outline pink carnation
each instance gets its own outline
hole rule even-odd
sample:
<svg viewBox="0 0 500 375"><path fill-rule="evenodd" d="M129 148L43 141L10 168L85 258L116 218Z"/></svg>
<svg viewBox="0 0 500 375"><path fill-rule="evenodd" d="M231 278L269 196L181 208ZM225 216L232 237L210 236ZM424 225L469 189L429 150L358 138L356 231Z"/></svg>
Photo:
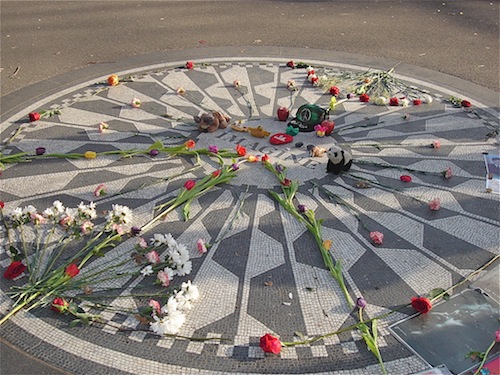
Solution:
<svg viewBox="0 0 500 375"><path fill-rule="evenodd" d="M374 244L380 245L384 243L383 242L384 237L383 233L376 231L372 231L369 235Z"/></svg>
<svg viewBox="0 0 500 375"><path fill-rule="evenodd" d="M161 312L161 306L159 302L153 299L151 299L148 304L149 307L152 307L153 311L157 313L155 314L160 314Z"/></svg>
<svg viewBox="0 0 500 375"><path fill-rule="evenodd" d="M155 250L151 250L153 251L148 252L145 256L147 260L151 263L155 264L160 262L160 259L158 254Z"/></svg>
<svg viewBox="0 0 500 375"><path fill-rule="evenodd" d="M439 140L434 140L431 144L432 147L436 149L439 149L441 146L441 144Z"/></svg>
<svg viewBox="0 0 500 375"><path fill-rule="evenodd" d="M452 171L451 167L449 167L443 172L443 176L448 179L452 177Z"/></svg>
<svg viewBox="0 0 500 375"><path fill-rule="evenodd" d="M107 192L106 187L104 184L99 184L94 191L94 196L97 197L98 197L106 195Z"/></svg>
<svg viewBox="0 0 500 375"><path fill-rule="evenodd" d="M158 280L161 282L162 286L167 287L169 286L170 280L170 279L167 273L163 271L159 270L157 276Z"/></svg>
<svg viewBox="0 0 500 375"><path fill-rule="evenodd" d="M143 238L141 236L138 240L138 243L139 247L144 249L148 247L147 241Z"/></svg>
<svg viewBox="0 0 500 375"><path fill-rule="evenodd" d="M440 200L439 198L435 198L429 202L428 205L430 210L436 211L440 209Z"/></svg>
<svg viewBox="0 0 500 375"><path fill-rule="evenodd" d="M198 250L200 254L203 254L207 252L207 249L204 240L200 238L200 240L199 238L196 244L198 249Z"/></svg>
<svg viewBox="0 0 500 375"><path fill-rule="evenodd" d="M496 331L495 334L495 340L498 344L500 341L500 329Z"/></svg>

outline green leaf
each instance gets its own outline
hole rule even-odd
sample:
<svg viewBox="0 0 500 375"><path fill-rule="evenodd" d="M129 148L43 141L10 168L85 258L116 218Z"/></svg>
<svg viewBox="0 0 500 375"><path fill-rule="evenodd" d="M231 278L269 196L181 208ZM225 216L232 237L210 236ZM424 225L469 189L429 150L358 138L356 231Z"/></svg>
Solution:
<svg viewBox="0 0 500 375"><path fill-rule="evenodd" d="M435 288L428 292L428 295L431 299L436 297L441 294L445 292L446 291L442 288Z"/></svg>
<svg viewBox="0 0 500 375"><path fill-rule="evenodd" d="M158 149L163 149L164 147L164 146L161 141L157 141L151 145L147 150Z"/></svg>
<svg viewBox="0 0 500 375"><path fill-rule="evenodd" d="M306 340L304 335L300 332L299 331L295 331L294 334L294 335L298 337L304 341Z"/></svg>
<svg viewBox="0 0 500 375"><path fill-rule="evenodd" d="M76 319L72 321L71 321L69 325L71 329L72 328L73 328L77 326L78 324L83 323L81 319Z"/></svg>

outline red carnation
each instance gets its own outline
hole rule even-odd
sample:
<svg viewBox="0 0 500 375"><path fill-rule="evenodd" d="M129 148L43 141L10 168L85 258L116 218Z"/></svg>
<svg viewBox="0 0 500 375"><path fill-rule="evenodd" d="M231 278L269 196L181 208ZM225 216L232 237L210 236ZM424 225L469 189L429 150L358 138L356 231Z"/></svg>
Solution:
<svg viewBox="0 0 500 375"><path fill-rule="evenodd" d="M468 101L467 100L463 100L461 103L461 106L464 107L471 107L472 104Z"/></svg>
<svg viewBox="0 0 500 375"><path fill-rule="evenodd" d="M411 304L414 309L419 312L423 314L428 313L432 308L432 304L430 300L424 297L414 297L412 298L411 299Z"/></svg>
<svg viewBox="0 0 500 375"><path fill-rule="evenodd" d="M13 261L8 267L4 273L4 278L11 280L17 277L23 273L27 267L20 261Z"/></svg>
<svg viewBox="0 0 500 375"><path fill-rule="evenodd" d="M412 180L411 176L407 175L402 175L401 177L400 175L400 180L404 182L411 182Z"/></svg>
<svg viewBox="0 0 500 375"><path fill-rule="evenodd" d="M212 176L213 178L217 178L221 173L221 170L214 170L216 171L212 172Z"/></svg>
<svg viewBox="0 0 500 375"><path fill-rule="evenodd" d="M340 92L339 88L335 86L331 86L329 91L331 95L338 96Z"/></svg>
<svg viewBox="0 0 500 375"><path fill-rule="evenodd" d="M287 63L287 67L289 67L293 69L295 68L295 64L293 60L292 60Z"/></svg>
<svg viewBox="0 0 500 375"><path fill-rule="evenodd" d="M184 188L188 189L186 190L191 190L196 184L197 183L193 180L187 180L184 185Z"/></svg>
<svg viewBox="0 0 500 375"><path fill-rule="evenodd" d="M414 105L417 106L421 105L422 104L422 100L418 99L414 99L413 102Z"/></svg>
<svg viewBox="0 0 500 375"><path fill-rule="evenodd" d="M399 106L399 102L397 97L394 97L390 98L390 106Z"/></svg>
<svg viewBox="0 0 500 375"><path fill-rule="evenodd" d="M73 263L69 265L68 265L65 270L65 274L71 277L72 278L76 276L80 271L77 265Z"/></svg>
<svg viewBox="0 0 500 375"><path fill-rule="evenodd" d="M186 61L185 68L188 69L193 69L194 65L194 62L190 61L188 61L187 63Z"/></svg>
<svg viewBox="0 0 500 375"><path fill-rule="evenodd" d="M365 93L365 94L360 95L359 100L360 98L360 102L363 102L368 103L370 99L369 95Z"/></svg>
<svg viewBox="0 0 500 375"><path fill-rule="evenodd" d="M37 112L31 112L33 113L29 113L29 118L30 122L33 122L39 120L41 117L39 113Z"/></svg>
<svg viewBox="0 0 500 375"><path fill-rule="evenodd" d="M2 201L0 201L0 209L3 209L5 207L5 203Z"/></svg>
<svg viewBox="0 0 500 375"><path fill-rule="evenodd" d="M266 334L260 338L260 347L262 348L264 352L268 353L279 354L281 350L282 345L279 339L269 334Z"/></svg>
<svg viewBox="0 0 500 375"><path fill-rule="evenodd" d="M245 156L247 151L246 152L246 148L237 144L236 149L237 152L239 156Z"/></svg>

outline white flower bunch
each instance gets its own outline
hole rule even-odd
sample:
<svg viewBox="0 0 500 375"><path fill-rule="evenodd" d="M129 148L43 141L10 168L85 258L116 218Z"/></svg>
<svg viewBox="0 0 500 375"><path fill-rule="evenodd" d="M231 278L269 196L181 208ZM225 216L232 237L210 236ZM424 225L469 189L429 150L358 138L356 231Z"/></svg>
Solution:
<svg viewBox="0 0 500 375"><path fill-rule="evenodd" d="M155 333L159 335L168 334L174 335L178 333L180 329L186 320L185 311L190 310L194 301L196 301L199 297L199 291L197 287L191 284L191 280L181 284L181 291L176 291L168 300L164 306L160 308L159 302L151 300L149 305L153 307L152 317L154 321L150 322L150 329Z"/></svg>

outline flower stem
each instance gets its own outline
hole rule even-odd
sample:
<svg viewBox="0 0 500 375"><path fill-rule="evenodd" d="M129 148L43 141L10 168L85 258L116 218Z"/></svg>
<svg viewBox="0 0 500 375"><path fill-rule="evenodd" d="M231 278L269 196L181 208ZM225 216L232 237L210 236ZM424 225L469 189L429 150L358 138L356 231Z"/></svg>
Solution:
<svg viewBox="0 0 500 375"><path fill-rule="evenodd" d="M473 375L478 375L483 367L491 350L492 350L496 343L496 340L493 340L493 341L488 348L485 353L481 362L476 370Z"/></svg>

